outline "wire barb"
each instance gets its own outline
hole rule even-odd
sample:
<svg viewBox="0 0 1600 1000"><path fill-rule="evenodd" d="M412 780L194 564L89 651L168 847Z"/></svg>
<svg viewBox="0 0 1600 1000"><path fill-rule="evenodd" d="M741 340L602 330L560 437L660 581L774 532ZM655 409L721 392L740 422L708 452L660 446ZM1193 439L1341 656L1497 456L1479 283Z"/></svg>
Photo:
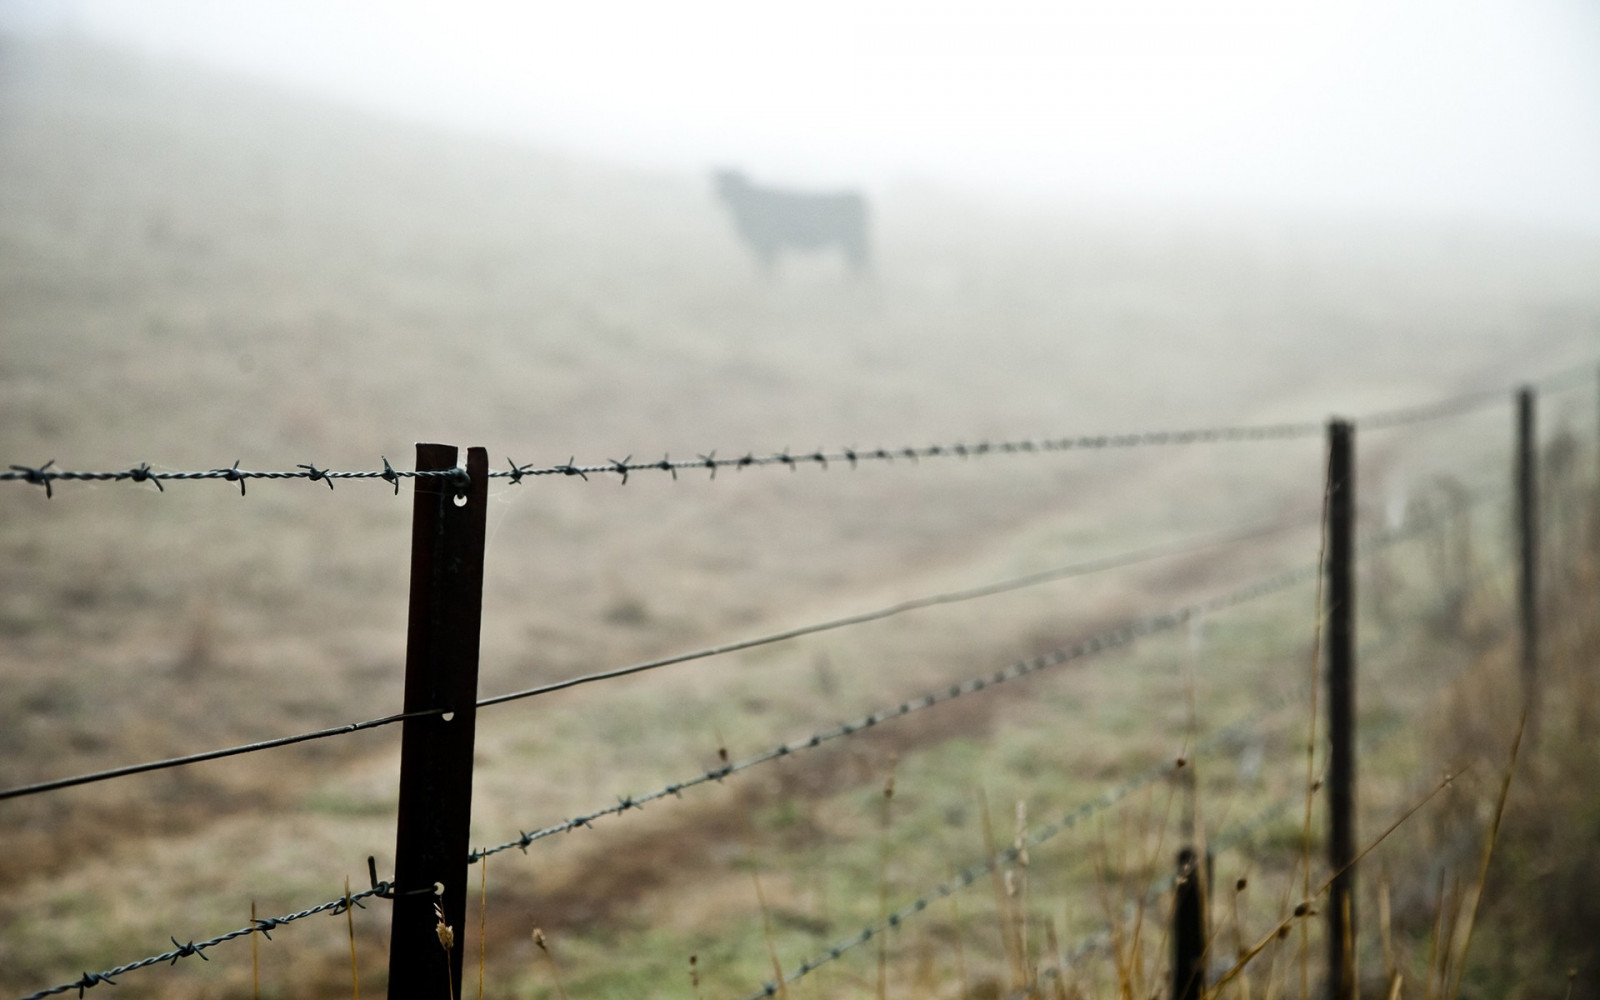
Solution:
<svg viewBox="0 0 1600 1000"><path fill-rule="evenodd" d="M213 470L227 480L238 482L241 493L241 497L245 496L246 490L245 480L247 476L239 471L240 460L236 460L230 468Z"/></svg>
<svg viewBox="0 0 1600 1000"><path fill-rule="evenodd" d="M326 482L329 489L333 491L333 483L326 470L320 470L313 464L299 464L296 468L307 469L308 477L311 482L322 481Z"/></svg>
<svg viewBox="0 0 1600 1000"><path fill-rule="evenodd" d="M26 482L36 485L41 485L46 489L47 499L53 498L52 480L56 477L49 472L56 460L52 459L37 468L19 465L11 465L10 469L15 473L20 473Z"/></svg>
<svg viewBox="0 0 1600 1000"><path fill-rule="evenodd" d="M140 483L148 481L153 483L159 491L164 493L164 487L159 478L153 478L148 463L142 463L128 472L129 477L136 483Z"/></svg>

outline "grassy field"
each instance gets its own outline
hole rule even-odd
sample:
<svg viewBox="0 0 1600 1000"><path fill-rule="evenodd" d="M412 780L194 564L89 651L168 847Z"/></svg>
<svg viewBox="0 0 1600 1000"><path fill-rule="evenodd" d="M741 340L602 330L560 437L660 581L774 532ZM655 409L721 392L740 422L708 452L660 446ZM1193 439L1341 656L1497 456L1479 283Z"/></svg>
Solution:
<svg viewBox="0 0 1600 1000"><path fill-rule="evenodd" d="M1081 206L993 205L911 183L872 193L877 259L861 281L834 258L797 260L763 281L700 176L639 171L382 120L206 72L78 46L0 39L0 446L7 462L78 468L375 467L409 464L416 440L487 445L495 464L934 443L1323 418L1410 404L1593 362L1600 325L1600 243L1415 221L1142 216ZM1260 541L962 605L485 712L480 718L473 841L491 844L869 711L1066 643L1125 616L1170 608L1316 556L1321 442L1305 441L786 471L550 479L492 486L482 671L484 694L1265 519L1302 515L1302 526ZM574 996L742 996L772 974L755 880L785 969L877 917L882 890L894 906L983 855L980 788L1004 844L1020 800L1037 825L1192 743L1278 692L1291 702L1253 737L1198 761L1202 828L1219 829L1298 787L1315 603L1309 586L1067 671L940 707L877 732L489 862L487 996ZM210 483L119 485L0 486L0 784L17 783L388 714L400 705L410 502L379 484ZM334 897L372 854L390 870L398 733L385 731L0 805L0 987L18 994L196 938ZM886 962L893 994L997 996L1008 991L1002 913L1028 913L1028 953L1091 933L1169 863L1184 797L1158 782L1091 826L1034 851L1022 905L978 886L893 939ZM1363 635L1391 634L1362 705L1373 720L1444 711L1415 664L1469 665L1504 637L1493 629L1421 629L1450 577L1428 549L1410 547L1370 589L1390 598ZM1497 408L1444 425L1376 433L1362 442L1363 521L1375 528L1453 484L1505 484L1510 416ZM317 917L261 943L263 996L342 996L351 989L345 922ZM202 961L128 975L127 996L250 996L250 945L237 941ZM1414 725L1384 751L1394 775L1373 783L1373 825L1443 767L1444 749ZM796 987L817 997L873 994L878 960L869 944ZM355 921L362 988L381 987L388 912L377 904ZM1260 833L1269 848L1243 862L1285 879L1301 826L1293 813ZM1591 436L1592 393L1550 399L1545 434ZM1498 551L1504 504L1479 507L1480 549ZM1282 901L1263 882L1244 903L1254 928ZM1081 981L1094 994L1118 988L1115 962Z"/></svg>

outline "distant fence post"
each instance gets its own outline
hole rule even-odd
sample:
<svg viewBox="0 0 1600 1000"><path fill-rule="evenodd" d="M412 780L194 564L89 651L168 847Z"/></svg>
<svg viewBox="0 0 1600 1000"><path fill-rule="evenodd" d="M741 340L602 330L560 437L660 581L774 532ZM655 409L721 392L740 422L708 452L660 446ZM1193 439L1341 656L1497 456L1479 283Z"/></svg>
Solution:
<svg viewBox="0 0 1600 1000"><path fill-rule="evenodd" d="M1177 879L1174 891L1172 938L1172 1000L1201 1000L1206 983L1205 970L1207 948L1205 922L1205 885L1196 853L1191 847L1183 847L1177 855Z"/></svg>
<svg viewBox="0 0 1600 1000"><path fill-rule="evenodd" d="M1329 422L1328 515L1326 566L1327 691L1330 750L1327 779L1329 824L1328 859L1333 875L1326 911L1328 951L1329 993L1331 1000L1349 1000L1354 994L1354 950L1356 939L1355 874L1355 621L1354 560L1355 500L1354 429L1351 423L1336 419Z"/></svg>
<svg viewBox="0 0 1600 1000"><path fill-rule="evenodd" d="M461 997L469 830L485 539L488 457L484 448L471 448L465 465L471 483L462 484L445 477L418 477L415 482L404 711L444 710L446 714L408 719L403 723L388 996L393 999ZM456 469L458 450L452 445L418 444L417 471ZM436 903L455 936L447 953L437 931Z"/></svg>
<svg viewBox="0 0 1600 1000"><path fill-rule="evenodd" d="M1521 643L1520 668L1526 731L1530 739L1537 737L1541 693L1538 676L1538 559L1536 407L1534 389L1524 386L1517 393L1516 502L1517 537L1519 549L1519 612Z"/></svg>

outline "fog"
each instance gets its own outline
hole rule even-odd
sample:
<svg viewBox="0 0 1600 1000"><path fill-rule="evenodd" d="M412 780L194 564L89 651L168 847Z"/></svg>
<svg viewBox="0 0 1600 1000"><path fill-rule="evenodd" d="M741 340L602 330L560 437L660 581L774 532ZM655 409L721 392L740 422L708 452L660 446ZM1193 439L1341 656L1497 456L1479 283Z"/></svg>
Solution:
<svg viewBox="0 0 1600 1000"><path fill-rule="evenodd" d="M183 0L34 2L12 4L7 22L37 32L70 33L219 66L390 114L502 135L629 164L695 170L726 163L793 184L878 186L913 181L1032 201L1347 215L1448 217L1600 232L1600 8L1580 0L1419 0L1322 4L1232 0L1208 3L1003 0L984 4L833 0L783 6L707 0L670 4L617 0L569 4L362 2Z"/></svg>

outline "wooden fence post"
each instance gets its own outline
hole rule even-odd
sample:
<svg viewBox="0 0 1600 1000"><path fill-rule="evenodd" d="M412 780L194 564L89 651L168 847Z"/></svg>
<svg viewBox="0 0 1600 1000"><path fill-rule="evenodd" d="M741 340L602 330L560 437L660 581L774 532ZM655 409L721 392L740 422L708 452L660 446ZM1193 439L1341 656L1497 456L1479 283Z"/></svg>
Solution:
<svg viewBox="0 0 1600 1000"><path fill-rule="evenodd" d="M1354 953L1357 925L1354 895L1355 883L1355 644L1354 543L1356 505L1355 500L1354 429L1351 423L1336 419L1329 423L1328 514L1326 604L1327 692L1330 751L1327 776L1329 828L1328 861L1334 874L1326 909L1330 1000L1349 1000L1354 994Z"/></svg>
<svg viewBox="0 0 1600 1000"><path fill-rule="evenodd" d="M1517 537L1519 550L1519 612L1521 643L1520 669L1526 732L1530 740L1537 737L1541 695L1538 676L1538 533L1537 510L1537 446L1535 397L1533 388L1523 387L1517 393L1516 502Z"/></svg>
<svg viewBox="0 0 1600 1000"><path fill-rule="evenodd" d="M407 719L403 724L388 997L393 999L461 997L467 870L484 557L488 460L485 448L468 451L467 484L444 477L418 477L415 482L404 712L444 709L444 714ZM416 468L419 472L456 469L457 447L419 443ZM453 945L446 950L437 929L436 904L453 932Z"/></svg>
<svg viewBox="0 0 1600 1000"><path fill-rule="evenodd" d="M1184 846L1177 855L1177 881L1175 885L1172 922L1172 1000L1201 1000L1206 983L1205 970L1207 949L1205 919L1205 886L1195 850Z"/></svg>

